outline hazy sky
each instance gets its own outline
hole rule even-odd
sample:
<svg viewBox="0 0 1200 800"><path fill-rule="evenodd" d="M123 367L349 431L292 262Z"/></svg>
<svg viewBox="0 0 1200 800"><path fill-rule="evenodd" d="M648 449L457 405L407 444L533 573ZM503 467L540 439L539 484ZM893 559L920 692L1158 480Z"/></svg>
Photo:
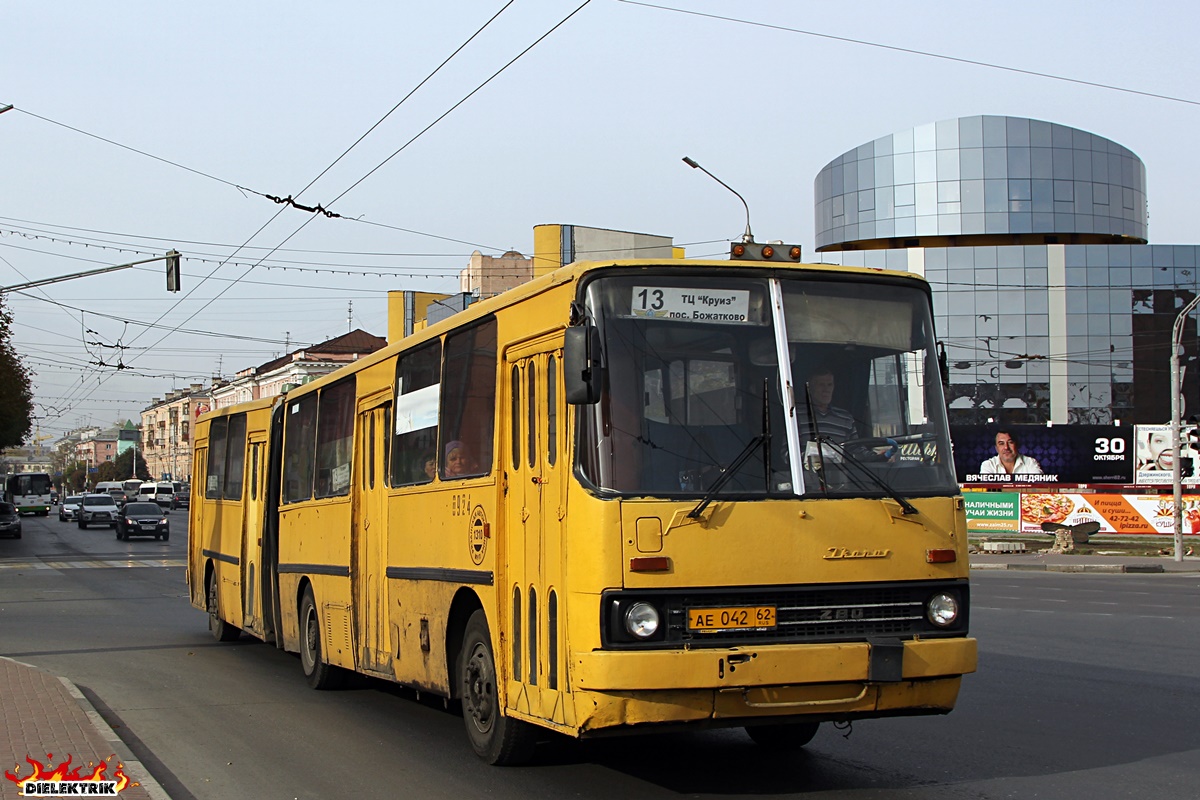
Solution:
<svg viewBox="0 0 1200 800"><path fill-rule="evenodd" d="M453 290L472 250L531 252L534 224L567 223L669 235L692 256L722 257L746 223L738 199L680 160L692 156L748 199L755 236L800 243L813 255L813 179L827 162L864 142L921 124L981 113L1053 120L1129 146L1147 165L1151 242L1200 244L1194 201L1200 183L1197 12L1193 3L1039 2L816 3L778 0L665 0L657 7L618 0L594 0L521 56L582 0L321 3L18 2L0 9L0 103L15 107L0 116L0 287L148 258L174 247L183 253L184 293L166 293L162 262L5 295L16 320L16 345L33 371L42 435L132 417L171 389L225 375L358 327L385 336L388 289ZM372 131L378 122L503 7L503 13ZM286 197L342 215L337 219L282 207L262 195ZM425 129L516 57L516 61L423 134Z"/></svg>

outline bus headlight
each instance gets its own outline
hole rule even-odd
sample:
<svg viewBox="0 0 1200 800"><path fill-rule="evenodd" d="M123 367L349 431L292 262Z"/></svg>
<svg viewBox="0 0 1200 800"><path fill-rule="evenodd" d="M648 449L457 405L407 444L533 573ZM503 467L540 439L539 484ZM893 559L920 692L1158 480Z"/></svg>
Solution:
<svg viewBox="0 0 1200 800"><path fill-rule="evenodd" d="M951 625L957 620L959 612L957 599L952 595L945 593L939 593L930 598L927 604L927 618L935 625L942 627L947 627Z"/></svg>
<svg viewBox="0 0 1200 800"><path fill-rule="evenodd" d="M652 637L658 630L660 623L660 616L658 610L648 602L635 602L625 614L625 626L628 633L638 639L646 639Z"/></svg>

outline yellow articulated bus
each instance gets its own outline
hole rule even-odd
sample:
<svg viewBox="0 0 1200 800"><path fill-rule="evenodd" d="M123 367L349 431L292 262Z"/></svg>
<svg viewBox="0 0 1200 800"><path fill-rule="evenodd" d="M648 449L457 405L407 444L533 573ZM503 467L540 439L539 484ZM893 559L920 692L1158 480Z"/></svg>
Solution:
<svg viewBox="0 0 1200 800"><path fill-rule="evenodd" d="M928 284L901 272L759 261L620 260L569 265L455 315L285 395L212 411L197 423L188 577L192 604L208 612L213 635L225 641L245 632L297 654L310 686L328 689L353 670L460 702L470 744L489 764L519 763L529 757L541 728L576 737L691 727L741 726L763 747L794 748L809 743L821 722L950 712L965 674L976 670L976 641L968 636L969 586L964 509L952 462Z"/></svg>

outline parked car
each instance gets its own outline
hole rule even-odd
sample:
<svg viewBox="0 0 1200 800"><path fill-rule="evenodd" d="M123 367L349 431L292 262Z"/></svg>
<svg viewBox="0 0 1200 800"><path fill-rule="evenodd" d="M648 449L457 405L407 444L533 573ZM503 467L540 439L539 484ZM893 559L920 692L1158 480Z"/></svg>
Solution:
<svg viewBox="0 0 1200 800"><path fill-rule="evenodd" d="M21 521L19 512L14 504L5 502L0 502L0 535L8 536L14 538L21 538Z"/></svg>
<svg viewBox="0 0 1200 800"><path fill-rule="evenodd" d="M77 523L79 528L84 529L93 524L103 524L115 529L117 525L117 519L119 511L116 502L110 494L87 494L83 496L77 516Z"/></svg>
<svg viewBox="0 0 1200 800"><path fill-rule="evenodd" d="M76 520L82 499L82 495L68 495L59 507L59 511L58 516L60 521Z"/></svg>
<svg viewBox="0 0 1200 800"><path fill-rule="evenodd" d="M165 511L156 503L135 501L127 504L121 511L116 524L116 539L127 540L132 536L150 535L162 540L169 540L169 521Z"/></svg>

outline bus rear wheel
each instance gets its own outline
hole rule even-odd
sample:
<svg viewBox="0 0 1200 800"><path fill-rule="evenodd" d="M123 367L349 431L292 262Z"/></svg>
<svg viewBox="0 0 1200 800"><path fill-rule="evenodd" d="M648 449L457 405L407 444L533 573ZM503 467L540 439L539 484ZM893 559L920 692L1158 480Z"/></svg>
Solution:
<svg viewBox="0 0 1200 800"><path fill-rule="evenodd" d="M536 741L536 729L528 723L503 715L499 706L497 673L485 614L481 609L472 614L465 629L463 643L458 659L458 676L461 693L464 722L468 738L477 755L490 764L500 766L523 764L531 759Z"/></svg>
<svg viewBox="0 0 1200 800"><path fill-rule="evenodd" d="M789 751L799 749L810 743L817 733L820 723L816 722L804 722L789 724L770 724L754 726L747 726L745 730L752 740L760 746L775 751Z"/></svg>
<svg viewBox="0 0 1200 800"><path fill-rule="evenodd" d="M207 594L207 602L209 617L209 628L216 641L227 642L236 640L240 635L240 630L220 617L216 574L209 575Z"/></svg>
<svg viewBox="0 0 1200 800"><path fill-rule="evenodd" d="M300 656L302 668L308 684L312 689L325 690L339 688L343 681L343 673L339 668L324 661L321 634L321 620L311 587L306 587L300 606Z"/></svg>

